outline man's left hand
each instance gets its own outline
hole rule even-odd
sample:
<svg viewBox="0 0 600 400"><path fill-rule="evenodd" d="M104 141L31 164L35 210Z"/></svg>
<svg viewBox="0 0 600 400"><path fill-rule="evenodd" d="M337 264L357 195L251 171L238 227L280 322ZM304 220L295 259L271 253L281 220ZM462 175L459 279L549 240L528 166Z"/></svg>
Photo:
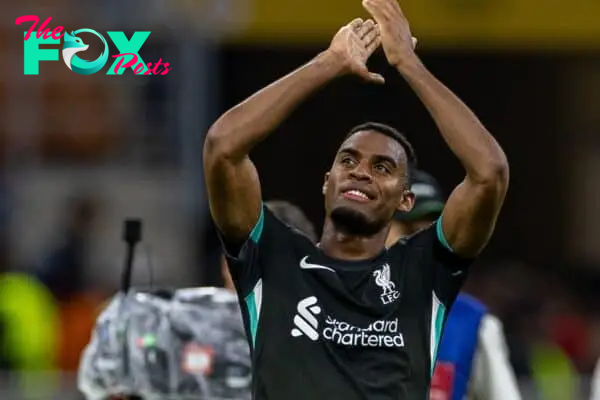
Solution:
<svg viewBox="0 0 600 400"><path fill-rule="evenodd" d="M373 17L380 29L382 46L388 61L393 66L398 67L402 64L415 58L416 56L414 52L417 40L412 36L408 21L404 15L399 5L397 0L362 0L363 6Z"/></svg>

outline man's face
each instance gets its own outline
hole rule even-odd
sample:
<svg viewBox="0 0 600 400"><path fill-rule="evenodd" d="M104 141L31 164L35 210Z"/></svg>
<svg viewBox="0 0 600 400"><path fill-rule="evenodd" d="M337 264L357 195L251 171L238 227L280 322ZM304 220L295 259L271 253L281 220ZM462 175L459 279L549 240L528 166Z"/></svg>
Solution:
<svg viewBox="0 0 600 400"><path fill-rule="evenodd" d="M330 172L326 174L323 190L325 197L326 212L336 223L336 219L354 221L354 225L361 225L366 234L373 234L385 227L391 220L395 210L410 211L415 198L407 189L407 166L406 155L402 146L395 140L375 131L360 131L348 138L340 147Z"/></svg>

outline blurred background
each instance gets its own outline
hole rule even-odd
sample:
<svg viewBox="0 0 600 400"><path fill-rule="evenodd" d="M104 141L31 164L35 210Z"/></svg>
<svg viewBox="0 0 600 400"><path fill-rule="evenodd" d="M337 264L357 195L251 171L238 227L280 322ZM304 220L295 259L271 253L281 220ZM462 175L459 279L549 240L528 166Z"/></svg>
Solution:
<svg viewBox="0 0 600 400"><path fill-rule="evenodd" d="M144 218L144 239L134 266L134 284L174 287L220 284L217 240L207 212L201 158L204 133L219 114L275 79L291 71L325 49L337 28L357 16L366 16L358 0L305 0L301 1L253 0L25 0L0 3L0 322L0 399L78 399L75 383L77 365L99 309L118 288L125 247L121 240L121 223L127 216ZM504 321L513 364L521 382L525 399L588 399L588 379L600 354L600 102L600 3L582 0L405 0L401 2L419 44L419 53L428 67L475 111L506 150L511 166L511 188L493 239L466 286ZM257 149L253 157L261 175L265 199L285 199L300 205L319 228L323 217L320 186L344 133L355 124L370 120L388 123L405 132L416 148L421 167L436 176L448 192L462 179L461 167L445 145L420 102L378 52L369 64L387 77L388 85L376 88L350 78L334 82L303 105L277 132ZM61 62L41 62L39 75L23 75L23 34L31 24L14 25L17 16L54 17L47 27L63 26L70 31L88 27L97 31L152 32L139 53L145 62L169 62L172 70L164 76L105 75L112 59L101 72L86 77L72 72ZM90 60L100 55L92 36L80 35L91 46L85 55ZM111 55L118 52L109 40Z"/></svg>

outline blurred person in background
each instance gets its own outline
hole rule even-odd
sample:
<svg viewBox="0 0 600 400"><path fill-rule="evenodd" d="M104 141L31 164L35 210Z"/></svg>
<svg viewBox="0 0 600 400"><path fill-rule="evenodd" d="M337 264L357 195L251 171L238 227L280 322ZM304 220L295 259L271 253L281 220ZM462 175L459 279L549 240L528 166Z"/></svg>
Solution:
<svg viewBox="0 0 600 400"><path fill-rule="evenodd" d="M81 191L66 201L64 208L64 218L57 232L51 239L55 245L35 271L35 275L48 289L52 293L60 311L59 349L57 364L62 371L77 371L81 352L87 343L97 315L98 307L102 304L103 298L100 294L95 294L84 283L86 271L89 267L89 249L99 210L99 200L86 192Z"/></svg>
<svg viewBox="0 0 600 400"><path fill-rule="evenodd" d="M52 236L53 247L42 263L36 270L36 275L41 282L45 284L58 302L69 302L74 296L82 291L84 286L84 275L89 263L89 251L90 241L96 219L97 210L97 202L92 197L85 195L77 195L67 200L63 208L64 218L56 233Z"/></svg>
<svg viewBox="0 0 600 400"><path fill-rule="evenodd" d="M280 220L285 224L298 231L310 239L313 243L317 243L317 235L314 226L299 207L289 202L281 200L273 200L265 202L265 206ZM235 292L235 287L229 271L225 254L221 254L221 273L225 287Z"/></svg>
<svg viewBox="0 0 600 400"><path fill-rule="evenodd" d="M511 366L501 321L489 313L483 303L464 293L459 294L450 311L439 347L436 365L432 379L430 396L432 400L521 400L516 378ZM411 189L415 196L415 203L411 212L397 213L391 226L387 241L387 247L391 247L397 242L431 226L442 214L446 199L441 187L434 177L423 171L413 172Z"/></svg>
<svg viewBox="0 0 600 400"><path fill-rule="evenodd" d="M508 187L508 163L502 149L473 113L424 67L414 52L415 41L397 0L364 0L363 5L376 21L357 19L340 29L326 50L309 63L263 89L222 115L212 126L206 137L203 160L210 210L227 252L227 260L239 297L244 299L243 316L253 355L253 390L255 398L315 399L336 398L379 398L426 399L445 316L466 278L469 266L489 241ZM248 153L265 138L310 94L339 76L352 73L382 84L384 78L367 70L366 63L381 41L388 62L405 78L429 111L446 142L465 167L466 177L455 189L437 223L386 250L385 243L394 212L411 210L415 196L410 192L409 167L415 164L416 156L406 137L387 125L371 123L359 126L349 131L333 161L322 188L327 213L319 246L282 224L262 202L260 180ZM288 169L285 179L292 179L293 171Z"/></svg>

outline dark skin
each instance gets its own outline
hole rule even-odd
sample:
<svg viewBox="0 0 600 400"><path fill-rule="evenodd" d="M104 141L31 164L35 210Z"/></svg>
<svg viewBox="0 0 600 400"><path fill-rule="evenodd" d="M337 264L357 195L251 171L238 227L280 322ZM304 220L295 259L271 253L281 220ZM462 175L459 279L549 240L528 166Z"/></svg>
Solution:
<svg viewBox="0 0 600 400"><path fill-rule="evenodd" d="M465 104L426 69L414 52L416 40L412 37L407 20L396 0L364 0L363 5L376 22L357 19L338 31L329 48L307 64L263 89L224 114L210 129L204 147L204 169L210 208L215 223L227 240L240 244L248 238L260 215L261 192L258 174L248 155L253 147L262 141L307 97L332 80L352 73L374 83L383 83L383 78L366 70L366 61L381 43L388 61L407 82L429 112L444 139L465 169L465 178L452 193L443 212L442 227L445 238L456 253L466 257L473 257L479 254L490 239L508 188L509 169L505 154L494 138ZM321 245L326 254L341 259L367 258L375 255L384 248L386 237L392 217L391 209L410 209L412 202L410 195L399 194L406 189L400 182L400 172L388 182L366 168L374 163L375 154L389 156L399 162L400 154L393 154L393 140L377 139L381 146L360 143L353 135L355 149L360 161L355 172L341 172L337 157L325 185L327 214ZM369 220L388 219L379 232L368 236L357 234L351 238L331 222L331 215L341 203L360 211ZM350 180L370 183L379 197L368 204L351 204L339 199L339 190ZM382 136L371 131L356 136L368 135Z"/></svg>
<svg viewBox="0 0 600 400"><path fill-rule="evenodd" d="M453 191L447 202L442 215L442 230L447 241L457 254L467 257L477 256L484 248L491 237L507 191L509 182L509 168L505 153L493 137L469 108L453 93L428 71L415 53L414 42L407 19L396 0L363 0L363 6L373 17L380 29L382 46L389 64L396 68L420 99L430 114L447 144L463 165L466 175L463 181Z"/></svg>
<svg viewBox="0 0 600 400"><path fill-rule="evenodd" d="M407 163L405 151L399 142L376 131L363 131L356 133L347 139L339 149L330 171L326 174L323 189L325 200L326 218L320 245L325 253L335 258L360 260L375 257L382 249L395 210L411 211L414 201L414 195L408 190L407 179ZM366 221L379 227L375 235L354 235L346 233L343 228L332 219L332 212L337 209L346 209L361 215ZM349 198L345 195L351 189L359 190L369 196L368 200Z"/></svg>

